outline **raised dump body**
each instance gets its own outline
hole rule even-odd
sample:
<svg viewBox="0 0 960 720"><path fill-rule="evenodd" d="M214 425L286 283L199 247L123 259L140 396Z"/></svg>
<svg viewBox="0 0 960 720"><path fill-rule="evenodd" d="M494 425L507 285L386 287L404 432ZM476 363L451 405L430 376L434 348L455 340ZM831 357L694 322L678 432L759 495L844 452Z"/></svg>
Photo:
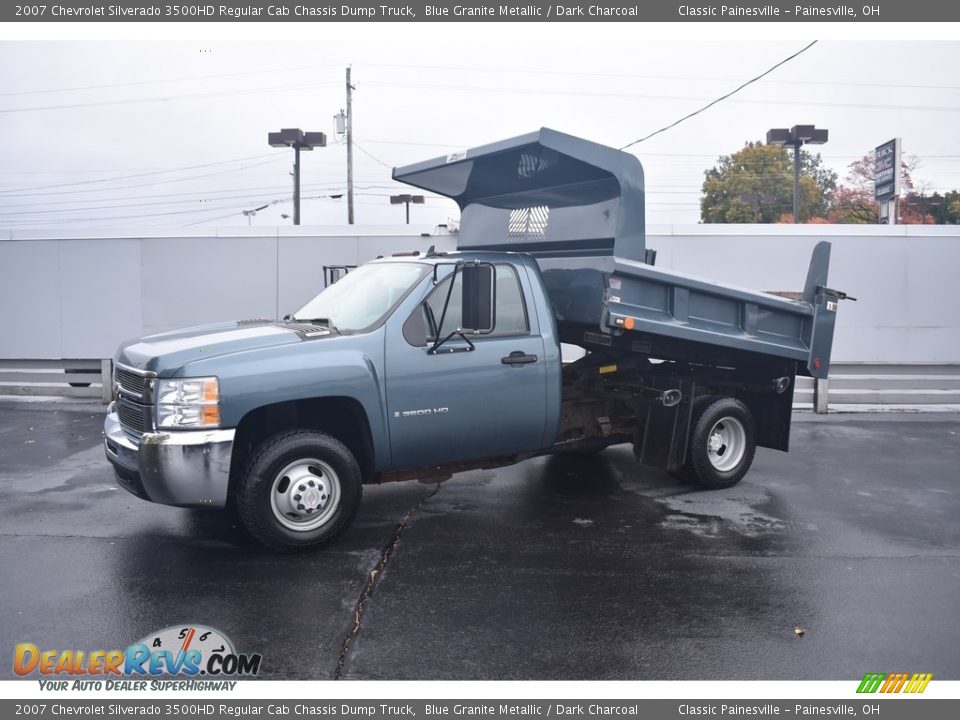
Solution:
<svg viewBox="0 0 960 720"><path fill-rule="evenodd" d="M460 250L503 250L528 253L537 258L564 340L588 348L610 345L655 357L711 365L741 362L748 353L797 362L797 371L816 377L827 377L837 300L844 296L826 287L830 245L821 241L814 250L801 300L791 300L761 292L737 288L654 267L655 253L645 246L644 175L639 159L627 153L545 128L534 133L396 169L393 178L455 200L461 208Z"/></svg>

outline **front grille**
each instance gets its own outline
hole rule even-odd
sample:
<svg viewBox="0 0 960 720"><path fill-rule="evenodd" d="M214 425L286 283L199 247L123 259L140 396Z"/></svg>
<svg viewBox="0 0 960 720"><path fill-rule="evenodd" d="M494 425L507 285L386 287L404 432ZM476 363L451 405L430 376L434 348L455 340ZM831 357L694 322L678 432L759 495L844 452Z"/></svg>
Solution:
<svg viewBox="0 0 960 720"><path fill-rule="evenodd" d="M147 378L143 375L131 370L116 365L114 372L115 380L119 389L137 397L143 397L147 386Z"/></svg>
<svg viewBox="0 0 960 720"><path fill-rule="evenodd" d="M151 428L151 407L140 405L129 400L121 396L117 401L117 412L121 425L125 431L138 435L143 433Z"/></svg>

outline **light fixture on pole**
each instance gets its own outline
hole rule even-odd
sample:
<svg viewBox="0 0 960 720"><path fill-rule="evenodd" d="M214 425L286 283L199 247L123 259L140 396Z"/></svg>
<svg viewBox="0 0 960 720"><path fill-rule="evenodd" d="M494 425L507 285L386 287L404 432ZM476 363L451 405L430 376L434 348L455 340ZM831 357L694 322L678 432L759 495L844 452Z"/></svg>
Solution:
<svg viewBox="0 0 960 720"><path fill-rule="evenodd" d="M778 145L782 147L793 147L794 151L793 215L793 223L799 223L800 201L800 148L806 144L825 144L828 139L828 129L818 129L812 125L797 125L790 129L780 128L768 130L766 140L767 144Z"/></svg>
<svg viewBox="0 0 960 720"><path fill-rule="evenodd" d="M270 204L265 204L261 206L253 209L247 210L243 210L242 214L248 218L248 226L252 225L252 217L257 215L256 214L260 211L267 208Z"/></svg>
<svg viewBox="0 0 960 720"><path fill-rule="evenodd" d="M390 203L393 205L404 204L406 207L406 224L410 225L410 204L424 204L425 201L424 196L420 195L401 194L390 196Z"/></svg>
<svg viewBox="0 0 960 720"><path fill-rule="evenodd" d="M312 150L316 147L326 147L326 134L321 132L305 132L297 128L293 129L288 128L277 132L268 133L268 142L271 147L292 147L295 153L294 168L294 225L300 225L300 150Z"/></svg>

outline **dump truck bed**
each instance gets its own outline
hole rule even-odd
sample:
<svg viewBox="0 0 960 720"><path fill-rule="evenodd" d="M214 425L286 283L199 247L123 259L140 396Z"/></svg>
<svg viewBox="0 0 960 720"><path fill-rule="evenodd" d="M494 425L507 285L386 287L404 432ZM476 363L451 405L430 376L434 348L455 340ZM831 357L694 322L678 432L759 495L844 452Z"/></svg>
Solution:
<svg viewBox="0 0 960 720"><path fill-rule="evenodd" d="M740 350L763 353L806 362L810 353L809 332L816 312L810 302L789 300L769 294L732 287L630 261L618 261L609 279L605 323L614 328L620 328L632 321L634 331L706 344L715 344Z"/></svg>
<svg viewBox="0 0 960 720"><path fill-rule="evenodd" d="M815 248L805 291L800 300L791 300L768 293L735 287L629 260L615 260L612 272L555 267L543 270L544 279L566 341L587 346L604 343L588 330L600 326L607 333L630 333L637 336L636 349L655 354L657 347L670 349L669 355L684 360L686 344L696 345L701 359L704 347L715 347L799 361L801 372L815 376L824 375L829 361L835 306L824 285L829 257L829 244L823 242ZM656 340L664 337L675 341L668 345Z"/></svg>
<svg viewBox="0 0 960 720"><path fill-rule="evenodd" d="M798 371L816 377L827 377L838 294L826 287L830 245L824 241L815 246L800 300L725 285L656 267L645 243L644 186L643 169L635 156L545 128L531 134L394 170L393 178L454 199L461 208L459 249L516 251L532 254L538 261L564 340L590 347L607 343L607 339L633 337L633 351L710 364L712 347L718 364L733 354L753 353L798 362Z"/></svg>

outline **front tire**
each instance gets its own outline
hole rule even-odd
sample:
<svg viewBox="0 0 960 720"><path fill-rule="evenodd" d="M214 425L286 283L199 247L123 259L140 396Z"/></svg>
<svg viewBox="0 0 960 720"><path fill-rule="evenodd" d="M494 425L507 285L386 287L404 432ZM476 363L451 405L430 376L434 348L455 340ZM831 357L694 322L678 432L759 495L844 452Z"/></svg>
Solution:
<svg viewBox="0 0 960 720"><path fill-rule="evenodd" d="M276 551L289 552L317 548L330 542L349 526L358 510L362 493L362 478L358 463L348 448L334 437L325 433L305 430L295 430L279 434L265 441L254 451L242 475L237 493L237 505L243 525L259 542Z"/></svg>
<svg viewBox="0 0 960 720"><path fill-rule="evenodd" d="M745 476L753 461L756 447L754 423L750 411L740 400L730 397L722 397L706 402L699 408L694 420L689 443L687 461L682 471L682 475L709 489L722 489L734 486Z"/></svg>

